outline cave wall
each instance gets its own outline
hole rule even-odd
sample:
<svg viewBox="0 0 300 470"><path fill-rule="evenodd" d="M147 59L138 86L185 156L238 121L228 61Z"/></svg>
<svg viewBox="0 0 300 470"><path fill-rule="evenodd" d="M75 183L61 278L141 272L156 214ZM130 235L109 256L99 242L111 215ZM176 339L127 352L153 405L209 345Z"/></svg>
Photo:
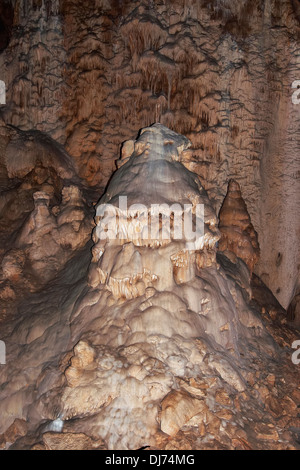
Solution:
<svg viewBox="0 0 300 470"><path fill-rule="evenodd" d="M0 55L0 79L5 81L7 89L6 106L1 108L5 122L25 130L36 129L47 133L64 146L74 159L80 176L91 186L97 187L101 193L115 168L115 161L119 155L121 142L135 137L138 130L157 121L188 137L193 144L185 166L198 173L217 211L226 193L229 179L234 178L240 185L255 229L258 233L261 255L256 271L286 308L299 286L299 159L299 134L300 104L292 102L292 83L300 77L300 62L299 45L300 32L298 3L290 0L245 0L238 2L226 0L129 1L107 0L80 1L70 0L16 0L4 2L8 8L0 11L1 22L6 16L5 31L10 32L1 43L3 51Z"/></svg>

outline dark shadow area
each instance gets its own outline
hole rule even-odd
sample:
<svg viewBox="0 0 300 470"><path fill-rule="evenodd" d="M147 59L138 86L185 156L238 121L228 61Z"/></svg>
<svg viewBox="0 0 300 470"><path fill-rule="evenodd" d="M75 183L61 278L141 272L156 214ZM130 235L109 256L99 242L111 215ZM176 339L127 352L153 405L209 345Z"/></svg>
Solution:
<svg viewBox="0 0 300 470"><path fill-rule="evenodd" d="M11 37L14 17L14 7L10 1L2 0L0 4L0 54L8 45Z"/></svg>

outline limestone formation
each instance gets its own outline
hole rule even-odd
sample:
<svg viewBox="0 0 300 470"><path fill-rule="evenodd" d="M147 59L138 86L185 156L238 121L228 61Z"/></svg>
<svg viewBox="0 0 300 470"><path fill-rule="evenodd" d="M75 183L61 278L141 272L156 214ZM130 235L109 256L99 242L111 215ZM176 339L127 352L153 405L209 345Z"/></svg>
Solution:
<svg viewBox="0 0 300 470"><path fill-rule="evenodd" d="M122 142L134 139L137 130L158 121L175 131L186 135L192 143L191 152L185 156L185 164L198 174L218 213L226 193L228 181L233 177L241 186L253 225L258 233L261 251L257 272L285 308L289 305L298 282L299 270L299 216L299 164L297 144L299 140L299 104L291 98L296 91L291 85L299 79L299 7L296 0L275 0L263 2L248 0L241 2L229 0L141 1L112 2L104 0L85 3L74 0L7 0L1 5L0 76L7 88L6 106L1 108L6 123L25 130L37 129L48 134L65 147L75 161L81 177L89 184L103 191L115 168L115 160ZM276 264L278 254L282 255L281 265Z"/></svg>
<svg viewBox="0 0 300 470"><path fill-rule="evenodd" d="M177 284L187 282L195 276L195 269L215 264L216 244L220 236L217 226L217 218L206 193L195 174L188 171L180 162L181 154L191 145L186 138L174 133L158 123L148 128L142 130L139 138L134 144L131 155L115 174L106 193L99 203L96 217L98 224L94 232L93 265L90 273L92 286L96 287L98 282L105 284L117 298L123 297L128 298L136 297L148 287L156 286L160 289L172 289ZM115 213L104 216L106 206L111 205L113 210L122 197L127 208L118 207L117 226L118 232L112 241L104 234L105 225L115 227ZM112 254L118 252L114 257L114 265L111 264Z"/></svg>
<svg viewBox="0 0 300 470"><path fill-rule="evenodd" d="M85 1L81 0L2 0L0 8L0 449L70 450L135 449L165 450L228 449L299 449L299 352L295 349L299 341L299 215L299 59L300 16L298 0L184 0Z"/></svg>
<svg viewBox="0 0 300 470"><path fill-rule="evenodd" d="M31 280L31 289L36 288L53 278L72 255L73 251L82 248L88 239L92 224L80 190L75 186L69 186L62 189L63 196L61 205L54 208L55 216L49 207L50 195L43 191L33 193L34 207L16 239L15 246L6 253L2 261L2 279L13 281L28 280L28 270L35 277L35 281Z"/></svg>
<svg viewBox="0 0 300 470"><path fill-rule="evenodd" d="M189 171L181 162L190 143L186 138L157 123L142 130L135 141L124 145L123 160L95 209L92 254L90 244L76 254L42 293L38 291L25 299L16 322L3 323L2 337L7 343L7 366L1 366L0 409L1 448L22 449L135 449L148 445L155 449L264 448L296 448L296 436L288 429L296 423L298 393L294 365L286 355L286 346L293 343L293 333L277 314L275 323L272 318L275 307L262 306L255 290L249 304L249 270L237 253L234 262L217 249L216 244L220 237L216 215L197 175ZM6 256L2 269L9 273L9 281L22 272L24 261L22 247L28 243L27 256L41 231L57 244L60 239L60 228L69 224L69 234L76 233L85 203L77 186L66 186L62 191L61 205L50 212L50 198L42 191L35 193L35 206L19 237L19 255ZM203 231L186 232L177 230L186 214L178 209L186 204L194 216L192 227L197 227L197 216L203 223ZM155 204L161 204L162 217L150 235L145 230ZM177 213L166 209L178 201ZM204 203L204 211L197 212L197 206ZM121 198L127 197L126 211ZM52 260L43 259L46 268Z"/></svg>
<svg viewBox="0 0 300 470"><path fill-rule="evenodd" d="M235 254L239 258L243 260L248 267L251 274L259 259L259 249L257 233L255 231L251 222L247 207L242 197L239 184L235 181L231 180L228 186L228 190L220 211L219 218L219 228L221 233L221 237L219 241L219 251L228 251Z"/></svg>
<svg viewBox="0 0 300 470"><path fill-rule="evenodd" d="M15 291L26 295L27 291L35 291L52 279L73 255L75 250L82 248L90 238L90 233L93 226L91 209L83 194L84 188L77 175L71 158L60 145L48 136L36 131L23 132L0 123L1 134L0 173L0 185L2 189L0 196L0 235L2 243L0 254L0 298L16 298Z"/></svg>

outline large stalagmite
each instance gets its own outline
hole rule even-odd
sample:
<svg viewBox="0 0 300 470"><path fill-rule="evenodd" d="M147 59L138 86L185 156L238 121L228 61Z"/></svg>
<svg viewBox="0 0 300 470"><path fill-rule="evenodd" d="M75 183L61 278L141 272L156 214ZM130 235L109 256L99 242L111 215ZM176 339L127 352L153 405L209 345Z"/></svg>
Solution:
<svg viewBox="0 0 300 470"><path fill-rule="evenodd" d="M234 263L217 251L216 244L220 237L217 217L197 175L191 172L181 163L190 144L188 139L159 124L142 129L136 141L125 142L119 167L96 208L92 255L89 260L89 246L67 264L57 283L50 284L42 296L34 296L24 303L17 323L6 326L7 366L1 369L0 404L2 442L5 447L16 441L13 448L88 448L135 449L147 445L157 448L189 448L236 448L259 447L261 441L273 448L292 446L293 437L260 402L263 395L276 409L276 396L273 378L279 363L288 361L267 329L258 312L249 302L251 292L247 265L240 259ZM294 410L290 404L293 398L281 407L292 421ZM79 194L74 188L64 192L65 203ZM295 387L286 379L290 387L289 394L294 397ZM263 383L262 373L268 368L267 383ZM191 221L189 230L184 231L186 219ZM60 214L68 223L67 211ZM42 210L48 209L47 203L42 203ZM264 423L260 420L264 409Z"/></svg>

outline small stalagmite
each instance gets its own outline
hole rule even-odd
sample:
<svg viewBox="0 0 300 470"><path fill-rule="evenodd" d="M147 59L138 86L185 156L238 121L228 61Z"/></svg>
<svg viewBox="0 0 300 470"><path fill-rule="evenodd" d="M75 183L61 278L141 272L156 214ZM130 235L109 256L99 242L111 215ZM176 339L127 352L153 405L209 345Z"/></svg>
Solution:
<svg viewBox="0 0 300 470"><path fill-rule="evenodd" d="M257 234L251 222L245 201L242 196L239 184L234 180L230 180L227 193L219 214L219 229L221 233L221 237L219 241L219 251L227 251L233 253L245 262L249 269L250 273L252 273L255 265L258 262L260 253Z"/></svg>

